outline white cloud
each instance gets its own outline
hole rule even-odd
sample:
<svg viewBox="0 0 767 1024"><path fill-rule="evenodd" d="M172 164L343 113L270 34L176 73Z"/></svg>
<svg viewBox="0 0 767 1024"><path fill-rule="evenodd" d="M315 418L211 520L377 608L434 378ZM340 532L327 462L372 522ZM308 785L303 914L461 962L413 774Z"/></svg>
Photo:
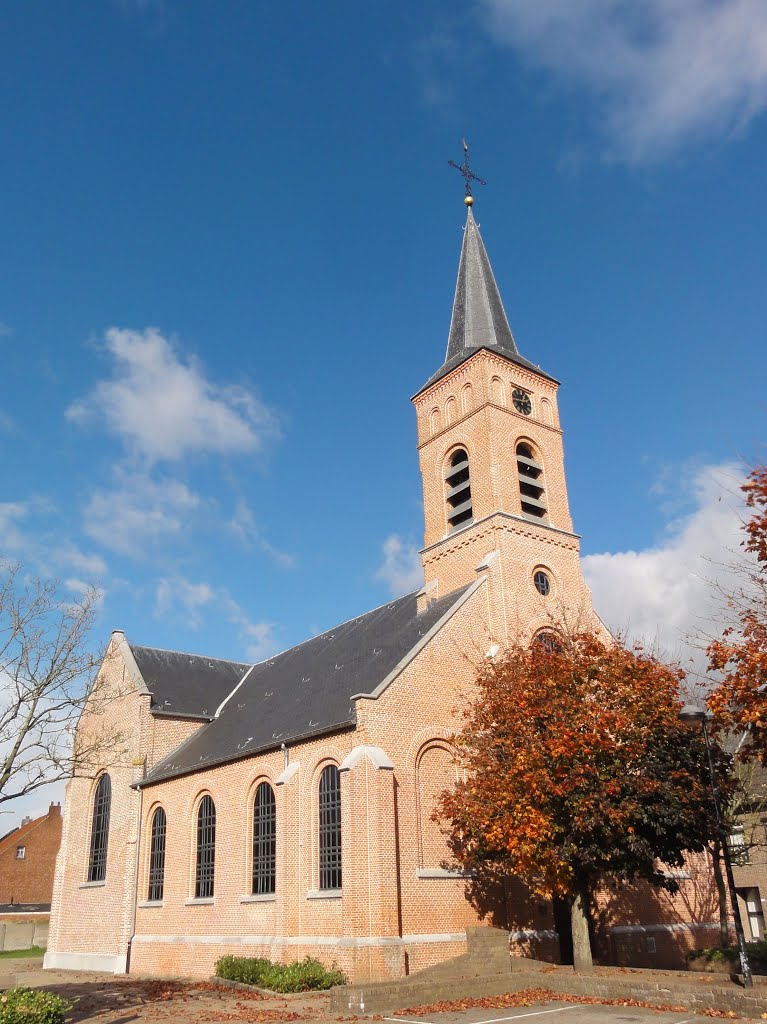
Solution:
<svg viewBox="0 0 767 1024"><path fill-rule="evenodd" d="M204 620L202 610L213 602L216 596L216 590L207 582L193 583L179 576L169 579L159 579L156 589L154 614L157 619L176 613L179 608L183 611L188 625L194 629L198 628Z"/></svg>
<svg viewBox="0 0 767 1024"><path fill-rule="evenodd" d="M100 418L124 442L129 451L150 461L177 460L194 453L240 454L259 450L278 431L273 413L248 390L240 386L221 387L210 382L196 358L183 356L156 328L140 331L112 328L105 334L105 348L113 360L112 376L98 382L91 393L68 407L65 414L70 421L81 423Z"/></svg>
<svg viewBox="0 0 767 1024"><path fill-rule="evenodd" d="M480 0L494 40L510 45L527 62L551 72L565 83L585 88L597 101L612 156L634 163L648 163L674 153L686 144L725 139L742 130L767 107L767 4L760 0L536 0Z"/></svg>
<svg viewBox="0 0 767 1024"><path fill-rule="evenodd" d="M723 594L739 585L739 578L732 568L741 557L739 546L742 539L742 506L739 489L744 474L737 465L725 464L676 474L677 486L688 493L694 504L693 510L672 519L662 539L655 545L641 550L589 555L583 558L583 571L592 593L596 610L611 629L642 640L667 656L692 659L700 669L704 663L700 650L706 639L720 630L724 617Z"/></svg>
<svg viewBox="0 0 767 1024"><path fill-rule="evenodd" d="M414 545L405 543L399 535L391 534L382 544L383 561L374 574L374 578L385 583L394 597L417 590L423 585L424 577L419 551Z"/></svg>
<svg viewBox="0 0 767 1024"><path fill-rule="evenodd" d="M250 548L257 547L273 558L275 562L286 568L292 568L295 563L294 556L277 548L266 540L257 524L252 511L244 499L238 499L233 516L227 525L243 545Z"/></svg>
<svg viewBox="0 0 767 1024"><path fill-rule="evenodd" d="M29 510L27 503L21 502L5 502L0 504L0 557L16 556L22 553L27 543L27 539L20 525L21 521L25 519Z"/></svg>
<svg viewBox="0 0 767 1024"><path fill-rule="evenodd" d="M177 574L173 577L160 579L156 585L154 614L156 618L181 618L189 628L197 629L204 625L208 618L223 613L226 620L236 627L244 645L245 657L254 662L262 659L275 651L273 623L252 621L224 587L217 587L205 581L193 582Z"/></svg>
<svg viewBox="0 0 767 1024"><path fill-rule="evenodd" d="M0 337L8 337L14 333L14 329L8 325L1 321L0 322Z"/></svg>
<svg viewBox="0 0 767 1024"><path fill-rule="evenodd" d="M147 547L158 540L177 535L188 528L192 515L201 501L183 482L170 478L153 478L143 473L117 470L117 487L92 493L84 509L83 530L88 536L110 550L133 557L146 555Z"/></svg>

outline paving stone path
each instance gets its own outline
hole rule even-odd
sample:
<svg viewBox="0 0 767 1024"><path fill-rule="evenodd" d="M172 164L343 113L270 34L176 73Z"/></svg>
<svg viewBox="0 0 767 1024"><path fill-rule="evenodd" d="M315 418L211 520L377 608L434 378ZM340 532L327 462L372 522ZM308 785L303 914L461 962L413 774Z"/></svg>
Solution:
<svg viewBox="0 0 767 1024"><path fill-rule="evenodd" d="M322 993L286 997L268 996L201 982L135 976L123 977L104 973L43 970L41 959L0 959L0 989L22 984L32 988L44 988L65 998L75 1005L69 1020L76 1024L127 1024L135 1021L150 1024L171 1020L180 1024L205 1024L209 1022L241 1021L247 1024L276 1021L352 1021L358 1018L329 1013L329 996Z"/></svg>

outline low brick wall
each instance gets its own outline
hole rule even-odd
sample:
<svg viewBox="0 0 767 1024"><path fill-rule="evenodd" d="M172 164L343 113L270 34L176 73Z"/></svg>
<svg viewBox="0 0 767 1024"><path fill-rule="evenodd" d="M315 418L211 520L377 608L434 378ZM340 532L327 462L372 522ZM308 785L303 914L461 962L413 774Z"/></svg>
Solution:
<svg viewBox="0 0 767 1024"><path fill-rule="evenodd" d="M736 983L713 976L675 975L650 971L636 971L627 975L603 969L591 976L577 975L571 970L518 970L514 969L506 973L482 976L420 979L417 974L394 982L341 987L331 991L331 1010L341 1013L372 1013L391 1012L443 1000L500 995L529 988L547 988L564 997L569 994L600 997L606 999L635 999L656 1005L681 1005L693 1010L711 1009L734 1012L741 1016L758 1018L767 1012L767 985L758 984L746 991Z"/></svg>

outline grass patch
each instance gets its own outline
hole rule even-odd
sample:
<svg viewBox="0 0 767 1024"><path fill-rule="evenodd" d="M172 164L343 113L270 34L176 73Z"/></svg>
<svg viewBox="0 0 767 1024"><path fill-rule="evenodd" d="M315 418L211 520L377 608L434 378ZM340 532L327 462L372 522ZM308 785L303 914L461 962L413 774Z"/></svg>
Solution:
<svg viewBox="0 0 767 1024"><path fill-rule="evenodd" d="M227 955L220 958L215 965L215 973L218 977L233 981L244 983L282 993L326 990L337 985L343 985L347 983L346 975L335 967L327 969L316 959L308 956L303 960L284 965L261 958L239 957Z"/></svg>
<svg viewBox="0 0 767 1024"><path fill-rule="evenodd" d="M45 949L38 946L33 946L26 949L4 951L0 952L0 959L15 959L33 957L42 957L45 953Z"/></svg>

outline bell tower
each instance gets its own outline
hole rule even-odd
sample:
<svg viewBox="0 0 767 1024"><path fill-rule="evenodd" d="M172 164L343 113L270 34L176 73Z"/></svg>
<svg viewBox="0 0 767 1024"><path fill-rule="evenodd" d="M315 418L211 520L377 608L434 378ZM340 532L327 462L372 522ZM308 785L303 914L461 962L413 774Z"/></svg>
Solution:
<svg viewBox="0 0 767 1024"><path fill-rule="evenodd" d="M413 398L417 416L418 446L424 498L425 534L422 553L427 597L447 593L487 573L491 627L499 642L534 636L558 623L594 625L595 617L580 568L579 538L573 531L565 480L563 442L557 403L558 381L519 354L473 211L473 198L466 194L467 211L445 361Z"/></svg>

